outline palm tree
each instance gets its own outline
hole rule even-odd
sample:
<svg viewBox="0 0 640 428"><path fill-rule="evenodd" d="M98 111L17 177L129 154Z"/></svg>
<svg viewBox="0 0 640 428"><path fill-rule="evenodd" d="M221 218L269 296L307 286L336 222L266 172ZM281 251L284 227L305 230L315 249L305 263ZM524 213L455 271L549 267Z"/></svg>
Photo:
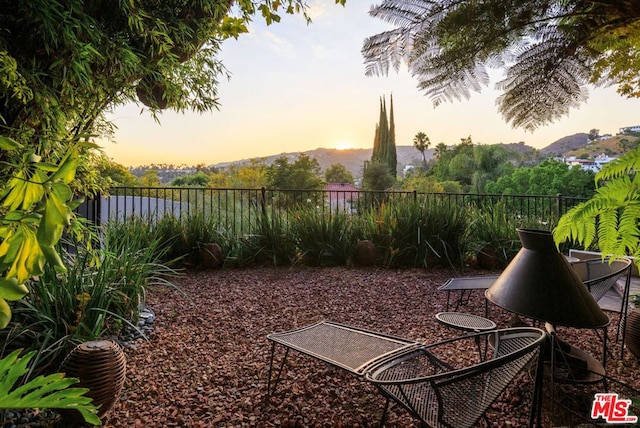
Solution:
<svg viewBox="0 0 640 428"><path fill-rule="evenodd" d="M424 169L426 169L427 165L426 161L425 152L429 147L431 143L429 138L424 132L420 131L415 136L413 140L413 144L416 149L422 153Z"/></svg>
<svg viewBox="0 0 640 428"><path fill-rule="evenodd" d="M444 153L448 150L446 144L442 142L441 142L436 145L434 152L434 155L437 160L439 160L443 157Z"/></svg>

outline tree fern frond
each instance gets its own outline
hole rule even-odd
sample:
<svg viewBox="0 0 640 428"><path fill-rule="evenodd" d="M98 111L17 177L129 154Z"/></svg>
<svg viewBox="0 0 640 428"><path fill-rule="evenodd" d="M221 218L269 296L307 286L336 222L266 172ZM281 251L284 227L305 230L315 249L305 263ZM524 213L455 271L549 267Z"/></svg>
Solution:
<svg viewBox="0 0 640 428"><path fill-rule="evenodd" d="M554 231L554 237L557 243L568 241L575 242L583 244L587 249L596 238L596 226L598 211L588 201L574 207L559 219L559 221Z"/></svg>
<svg viewBox="0 0 640 428"><path fill-rule="evenodd" d="M618 238L618 215L617 211L605 211L599 216L598 229L598 243L601 251L606 254L613 253L615 247L616 249Z"/></svg>
<svg viewBox="0 0 640 428"><path fill-rule="evenodd" d="M588 80L589 71L585 59L579 55L568 57L561 53L571 48L571 41L562 38L556 34L545 34L546 39L533 45L519 56L516 64L508 68L506 78L495 86L505 93L498 98L499 111L512 126L533 130L542 124L549 123L566 114L573 108L586 100L588 92L585 86Z"/></svg>
<svg viewBox="0 0 640 428"><path fill-rule="evenodd" d="M624 177L631 173L635 173L640 170L640 146L606 164L601 171L596 174L596 181L607 180Z"/></svg>
<svg viewBox="0 0 640 428"><path fill-rule="evenodd" d="M626 206L620 213L619 218L618 232L620 243L625 253L630 253L635 251L636 247L640 246L640 229L639 225L640 213L640 203L634 202Z"/></svg>
<svg viewBox="0 0 640 428"><path fill-rule="evenodd" d="M388 75L390 69L399 70L400 66L406 59L406 52L410 50L411 40L405 29L395 29L378 34L369 38L365 39L362 50L363 55L365 59L365 74L368 76L381 76Z"/></svg>

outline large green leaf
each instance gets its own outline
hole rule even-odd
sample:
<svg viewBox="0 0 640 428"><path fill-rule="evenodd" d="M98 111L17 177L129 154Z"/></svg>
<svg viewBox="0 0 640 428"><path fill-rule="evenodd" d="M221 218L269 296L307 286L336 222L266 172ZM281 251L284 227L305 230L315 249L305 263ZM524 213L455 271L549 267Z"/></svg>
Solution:
<svg viewBox="0 0 640 428"><path fill-rule="evenodd" d="M51 192L45 203L45 209L40 223L38 229L37 236L39 245L49 247L55 245L58 241L63 233L64 225L70 221L71 213L70 209L66 206L65 202L60 200L55 193Z"/></svg>
<svg viewBox="0 0 640 428"><path fill-rule="evenodd" d="M5 409L34 408L65 409L76 410L81 413L85 421L94 425L100 425L101 422L97 415L97 407L91 403L91 398L84 396L89 389L70 387L79 381L74 378L66 378L61 372L45 376L39 376L22 385L15 387L16 382L28 372L28 363L36 353L34 350L19 358L21 350L17 350L0 360L0 408Z"/></svg>
<svg viewBox="0 0 640 428"><path fill-rule="evenodd" d="M5 299L4 299L0 297L0 329L2 329L6 327L9 323L11 319L11 310Z"/></svg>
<svg viewBox="0 0 640 428"><path fill-rule="evenodd" d="M19 148L23 146L17 142L13 139L9 137L5 136L0 136L0 149L7 150L7 151L12 150L18 149Z"/></svg>
<svg viewBox="0 0 640 428"><path fill-rule="evenodd" d="M71 149L63 159L60 164L58 171L53 174L51 178L53 180L61 180L63 183L68 184L74 179L76 170L79 162L79 155L77 150Z"/></svg>
<svg viewBox="0 0 640 428"><path fill-rule="evenodd" d="M28 293L28 289L23 283L19 283L15 277L0 280L0 298L8 300L17 300L23 297Z"/></svg>

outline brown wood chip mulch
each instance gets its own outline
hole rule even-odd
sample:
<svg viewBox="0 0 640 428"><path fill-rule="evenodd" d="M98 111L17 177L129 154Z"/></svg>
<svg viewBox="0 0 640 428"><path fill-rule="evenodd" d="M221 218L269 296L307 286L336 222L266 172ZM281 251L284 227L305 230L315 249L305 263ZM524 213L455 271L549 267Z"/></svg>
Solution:
<svg viewBox="0 0 640 428"><path fill-rule="evenodd" d="M266 384L271 347L265 336L271 332L284 331L325 319L429 343L462 334L435 322L434 314L446 308L446 293L435 290L451 277L487 274L492 272L445 269L427 269L390 270L371 268L296 268L191 271L174 281L180 290L161 288L148 290L147 303L157 314L150 340L127 349L127 378L122 396L102 422L107 427L374 427L378 424L385 401L375 388L361 379L296 352L291 352L281 382L270 400L266 399ZM490 409L488 417L492 427L524 427L529 413L531 376L524 372ZM620 361L620 346L615 341L616 312L609 312L612 322L609 331L611 356L607 361L607 374L640 388L640 365L628 351ZM567 341L598 357L602 355L602 343L593 331L560 328L558 334ZM401 408L394 407L386 419L386 427L418 427L418 423ZM482 293L475 292L460 311L484 315L484 301ZM507 326L511 314L490 305L489 317L502 328Z"/></svg>

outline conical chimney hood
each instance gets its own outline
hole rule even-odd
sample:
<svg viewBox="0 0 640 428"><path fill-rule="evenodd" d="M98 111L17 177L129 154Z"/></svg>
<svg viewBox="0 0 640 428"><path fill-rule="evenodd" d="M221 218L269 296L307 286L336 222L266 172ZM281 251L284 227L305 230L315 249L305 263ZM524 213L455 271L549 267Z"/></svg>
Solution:
<svg viewBox="0 0 640 428"><path fill-rule="evenodd" d="M609 325L609 318L602 310L566 259L556 248L551 232L531 229L516 229L523 247L495 282L485 293L486 298L493 303L513 313L555 325L579 328L600 328Z"/></svg>

